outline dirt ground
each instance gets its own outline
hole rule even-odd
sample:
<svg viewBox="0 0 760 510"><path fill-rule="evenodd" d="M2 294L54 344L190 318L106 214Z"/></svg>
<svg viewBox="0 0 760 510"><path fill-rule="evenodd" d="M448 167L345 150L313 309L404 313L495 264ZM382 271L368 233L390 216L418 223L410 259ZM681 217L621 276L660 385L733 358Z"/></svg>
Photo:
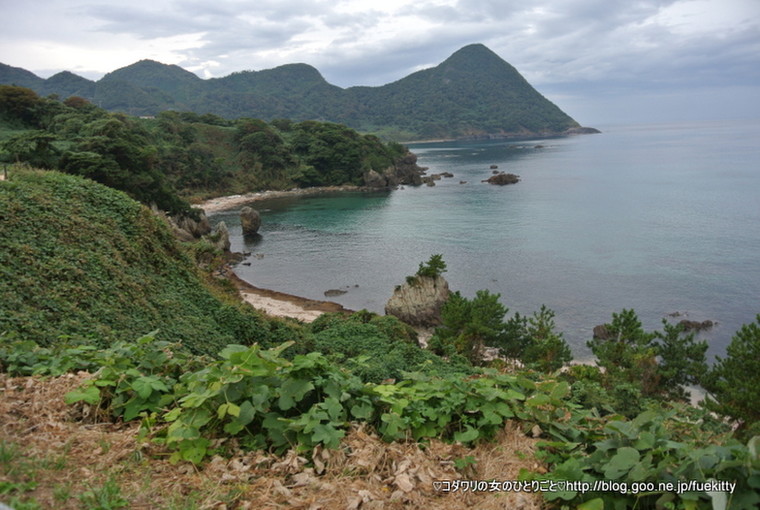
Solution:
<svg viewBox="0 0 760 510"><path fill-rule="evenodd" d="M24 492L0 493L0 501L8 502L13 495L22 501L33 499L43 508L220 509L392 509L409 508L462 509L542 509L541 495L522 492L444 492L440 489L458 480L515 480L521 468L541 470L533 455L535 440L524 435L514 424L508 424L494 441L471 448L435 441L423 446L413 443L385 443L364 426L354 426L336 450L317 449L311 461L291 451L281 458L261 451L246 451L227 445L234 454L227 458L216 456L198 467L185 463L173 465L167 459L167 452L152 443L137 441L139 423L95 423L90 408L65 405L62 398L90 375L82 373L53 378L25 377L12 378L0 373L0 487L25 485Z"/></svg>

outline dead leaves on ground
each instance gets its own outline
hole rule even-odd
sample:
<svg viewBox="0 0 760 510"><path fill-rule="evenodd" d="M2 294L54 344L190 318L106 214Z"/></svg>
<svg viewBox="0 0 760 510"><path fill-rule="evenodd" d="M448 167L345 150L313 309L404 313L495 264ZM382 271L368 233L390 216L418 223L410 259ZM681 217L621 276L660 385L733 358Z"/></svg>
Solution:
<svg viewBox="0 0 760 510"><path fill-rule="evenodd" d="M540 469L532 454L535 440L527 437L514 425L509 424L494 441L470 448L435 440L426 444L385 442L363 425L355 426L342 441L339 449L330 450L318 447L310 459L294 450L280 457L259 451L246 451L236 448L234 439L223 446L237 453L227 457L215 456L199 468L186 464L173 465L162 459L162 453L156 446L137 442L138 423L88 423L81 421L83 409L65 405L63 396L81 384L89 375L82 373L47 379L34 377L12 378L0 373L0 438L21 447L33 470L38 487L25 495L33 497L45 508L80 508L81 503L76 496L89 488L100 486L112 476L132 509L149 508L251 509L268 508L371 510L426 507L446 510L472 507L480 509L541 509L541 495L522 493L457 492L437 492L434 481L462 479L506 481L516 479L521 468ZM456 469L455 462L470 457L474 460L465 473ZM53 493L61 487L68 487L71 497L64 502ZM0 480L8 477L0 465Z"/></svg>

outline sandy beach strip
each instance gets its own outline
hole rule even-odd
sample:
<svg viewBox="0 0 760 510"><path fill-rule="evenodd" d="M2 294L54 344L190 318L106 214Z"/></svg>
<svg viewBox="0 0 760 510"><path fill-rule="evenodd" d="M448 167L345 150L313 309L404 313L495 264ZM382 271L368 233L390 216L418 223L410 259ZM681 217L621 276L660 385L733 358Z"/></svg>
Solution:
<svg viewBox="0 0 760 510"><path fill-rule="evenodd" d="M228 277L238 290L243 300L259 310L273 316L294 318L306 322L311 322L324 313L340 312L348 314L354 312L337 303L329 301L314 300L272 290L258 288L241 279L232 272Z"/></svg>
<svg viewBox="0 0 760 510"><path fill-rule="evenodd" d="M299 188L283 191L264 191L218 197L193 205L196 207L203 209L206 215L238 208L253 202L271 199L295 196L306 196L323 194L327 193L361 191L367 189L362 187L344 185L346 186L334 186L303 188Z"/></svg>

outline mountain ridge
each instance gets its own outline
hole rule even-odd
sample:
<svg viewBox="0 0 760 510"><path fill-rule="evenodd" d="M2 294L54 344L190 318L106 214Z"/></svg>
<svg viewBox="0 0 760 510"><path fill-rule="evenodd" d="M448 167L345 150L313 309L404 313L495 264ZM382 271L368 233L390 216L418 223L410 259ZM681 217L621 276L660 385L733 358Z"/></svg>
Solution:
<svg viewBox="0 0 760 510"><path fill-rule="evenodd" d="M358 130L377 134L392 139L412 139L535 136L555 136L578 130L581 125L543 96L510 64L482 44L472 44L459 49L437 66L414 72L396 81L380 86L357 86L342 88L329 83L316 68L308 64L294 63L257 71L239 71L223 77L204 79L178 66L145 59L115 70L95 82L66 71L45 79L23 69L0 64L0 84L14 84L28 87L40 94L55 94L62 97L78 95L108 110L141 116L154 115L164 110L181 110L215 114L227 118L252 117L264 119L287 118L298 121L315 120L341 123Z"/></svg>

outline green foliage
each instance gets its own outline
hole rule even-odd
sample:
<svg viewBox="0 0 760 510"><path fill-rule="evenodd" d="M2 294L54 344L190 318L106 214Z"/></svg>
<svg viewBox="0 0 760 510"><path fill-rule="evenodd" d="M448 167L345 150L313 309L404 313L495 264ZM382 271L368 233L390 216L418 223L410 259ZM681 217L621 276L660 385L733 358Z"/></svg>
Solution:
<svg viewBox="0 0 760 510"><path fill-rule="evenodd" d="M646 399L686 399L683 385L698 383L706 369L705 354L707 347L706 342L694 342L694 334L684 335L681 327L672 326L663 321L664 327L663 332L645 332L634 310L624 310L619 313L613 313L612 323L605 325L611 338L607 339L595 338L587 343L597 357L599 366L605 370L600 382L614 398L617 410L628 416L632 416L642 411L646 404Z"/></svg>
<svg viewBox="0 0 760 510"><path fill-rule="evenodd" d="M120 508L124 508L129 506L129 502L121 496L121 490L113 477L111 477L100 487L90 487L78 497L84 508L102 510L108 510Z"/></svg>
<svg viewBox="0 0 760 510"><path fill-rule="evenodd" d="M458 291L453 293L443 306L441 312L441 323L430 342L430 348L435 352L448 355L457 354L465 357L473 364L481 364L484 347L503 347L511 341L507 335L507 329L503 319L508 310L499 302L500 294L492 294L486 290L480 290L472 300L463 297Z"/></svg>
<svg viewBox="0 0 760 510"><path fill-rule="evenodd" d="M607 421L589 422L577 428L577 436L573 442L548 441L539 443L540 457L552 467L547 476L523 472L522 477L526 479L555 481L554 491L544 492L545 498L556 503L588 508L595 504L600 508L675 508L683 509L754 508L760 501L760 456L757 449L760 437L754 439L747 445L729 439L724 444L704 443L704 435L698 423L689 423L678 418L682 409L647 411L630 420L612 415ZM687 482L705 482L711 480L727 481L737 484L734 493L727 495L730 502L728 506L717 505L709 493L686 489L681 484Z"/></svg>
<svg viewBox="0 0 760 510"><path fill-rule="evenodd" d="M517 314L505 322L504 317L509 310L499 302L500 295L481 289L471 301L457 292L453 293L443 307L441 313L442 324L436 330L430 342L430 349L440 354L465 356L472 364L481 364L485 346L497 348L502 356L518 359L530 368L546 372L557 370L572 359L570 350L561 333L555 332L554 312L544 306L531 317L524 317Z"/></svg>
<svg viewBox="0 0 760 510"><path fill-rule="evenodd" d="M447 267L442 255L443 254L435 254L425 263L420 263L416 276L435 278L442 275L443 273L447 271Z"/></svg>
<svg viewBox="0 0 760 510"><path fill-rule="evenodd" d="M704 386L709 392L705 402L707 408L731 419L738 423L741 435L747 437L753 434L760 435L760 315L758 315L755 322L743 326L734 336L727 349L727 357L718 358L704 379Z"/></svg>
<svg viewBox="0 0 760 510"><path fill-rule="evenodd" d="M506 419L518 419L537 423L550 434L560 436L574 429L565 400L570 388L566 383L551 381L537 383L522 377L487 372L475 377L411 374L401 383L368 384L321 353L298 354L289 361L281 353L293 344L286 343L274 349L264 350L257 346L228 345L215 360L191 357L150 335L130 344L119 344L92 355L90 359L100 366L93 379L65 396L68 403L84 402L125 420L141 417L144 428L142 435L173 450L172 460L183 460L197 463L213 452L213 440L222 437L239 437L241 443L251 448L270 448L280 452L293 447L309 450L315 446L337 447L350 421L362 421L373 425L387 441L411 437L419 440L436 437L469 443L489 438L502 428Z"/></svg>
<svg viewBox="0 0 760 510"><path fill-rule="evenodd" d="M53 172L29 172L13 169L13 181L0 183L0 275L0 332L7 339L32 340L44 348L58 343L105 345L113 341L133 339L135 331L161 330L161 339L183 343L198 353L214 353L230 342L268 342L276 330L283 330L277 335L286 336L283 327L265 319L258 313L238 302L225 302L223 297L205 286L202 274L174 239L165 224L144 207L121 193L90 181Z"/></svg>
<svg viewBox="0 0 760 510"><path fill-rule="evenodd" d="M525 347L519 359L529 367L544 372L551 372L559 369L564 365L572 360L572 354L568 345L560 333L555 332L554 312L543 305L540 310L527 319L524 336L526 340L522 343Z"/></svg>
<svg viewBox="0 0 760 510"><path fill-rule="evenodd" d="M338 315L324 314L312 324L314 350L331 357L338 355L344 365L351 368L363 381L377 383L387 379L398 380L404 379L406 372L422 371L440 375L467 374L471 371L462 364L445 362L437 356L418 347L415 331L393 317L379 316L365 312L358 312L345 319Z"/></svg>

